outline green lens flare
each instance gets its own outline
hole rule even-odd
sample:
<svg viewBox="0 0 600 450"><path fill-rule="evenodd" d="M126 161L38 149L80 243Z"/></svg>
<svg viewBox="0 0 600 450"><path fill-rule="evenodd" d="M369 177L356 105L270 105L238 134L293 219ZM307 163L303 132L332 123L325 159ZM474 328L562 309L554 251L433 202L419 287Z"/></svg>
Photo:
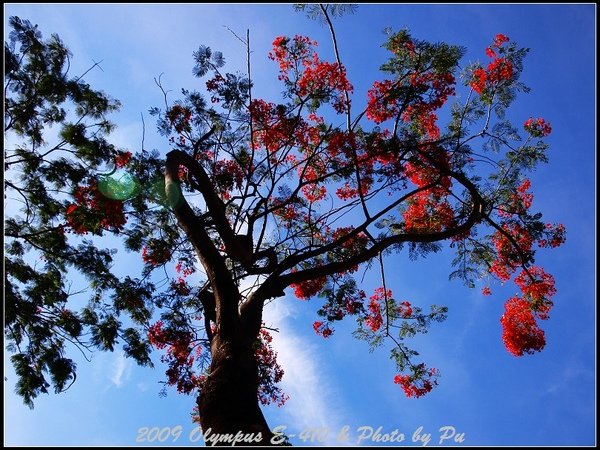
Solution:
<svg viewBox="0 0 600 450"><path fill-rule="evenodd" d="M146 193L151 200L167 208L176 209L182 203L183 199L177 184L177 186L173 185L169 185L167 190L165 186L165 181L163 177L157 177L151 181L149 185L145 187Z"/></svg>
<svg viewBox="0 0 600 450"><path fill-rule="evenodd" d="M105 196L114 200L126 200L136 197L141 191L141 186L134 177L123 169L119 169L109 175L103 175L98 177L98 190Z"/></svg>

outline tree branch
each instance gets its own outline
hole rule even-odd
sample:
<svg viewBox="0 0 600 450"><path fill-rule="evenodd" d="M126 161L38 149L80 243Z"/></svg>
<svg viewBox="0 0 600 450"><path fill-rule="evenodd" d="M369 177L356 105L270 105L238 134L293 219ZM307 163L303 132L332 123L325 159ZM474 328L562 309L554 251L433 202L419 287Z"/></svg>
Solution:
<svg viewBox="0 0 600 450"><path fill-rule="evenodd" d="M196 215L183 196L178 178L178 170L182 155L190 157L182 152L175 150L167 154L165 177L165 188L168 198L177 198L177 203L172 208L179 225L189 238L205 270L207 277L213 288L216 302L216 318L220 333L232 336L238 323L238 312L237 308L239 293L223 257L215 246L205 229L206 225L203 220Z"/></svg>
<svg viewBox="0 0 600 450"><path fill-rule="evenodd" d="M354 266L368 261L390 247L406 242L422 243L442 241L466 232L483 218L486 203L479 193L476 185L467 178L464 174L440 167L437 168L443 173L451 176L463 185L469 192L473 204L471 212L464 223L443 231L430 233L406 233L386 237L378 241L369 248L345 260L332 262L318 267L314 267L283 275L281 273L310 258L325 253L332 247L333 243L303 254L291 256L282 262L279 270L271 275L255 293L256 297L264 296L266 298L282 296L285 288L292 284L344 272ZM346 236L335 242L336 246L343 242L357 236L361 229L365 229L371 222L367 221ZM429 185L419 190L430 189ZM413 191L410 196L417 192Z"/></svg>
<svg viewBox="0 0 600 450"><path fill-rule="evenodd" d="M177 180L177 172L179 165L185 166L196 180L198 188L203 197L209 212L214 222L215 227L224 243L226 252L231 258L240 262L246 267L251 267L252 263L252 248L249 249L242 245L240 241L236 236L226 216L224 203L218 196L213 188L213 184L202 166L192 157L186 153L180 150L172 150L167 155L167 166L175 169L173 180Z"/></svg>

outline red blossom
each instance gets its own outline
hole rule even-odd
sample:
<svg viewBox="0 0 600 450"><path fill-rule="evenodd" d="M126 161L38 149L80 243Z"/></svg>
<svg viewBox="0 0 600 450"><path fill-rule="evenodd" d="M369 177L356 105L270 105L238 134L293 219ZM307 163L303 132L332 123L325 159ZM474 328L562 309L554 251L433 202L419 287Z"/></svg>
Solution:
<svg viewBox="0 0 600 450"><path fill-rule="evenodd" d="M167 340L166 339L164 333L162 329L164 323L160 320L154 324L149 327L148 334L148 338L151 344L158 349L162 349L166 347Z"/></svg>
<svg viewBox="0 0 600 450"><path fill-rule="evenodd" d="M522 262L518 253L513 244L507 235L510 235L517 244L522 253L528 254L531 250L533 243L533 239L526 228L517 223L505 223L500 226L505 232L496 231L492 237L492 241L496 249L496 257L490 268L490 272L503 281L508 281L516 269Z"/></svg>
<svg viewBox="0 0 600 450"><path fill-rule="evenodd" d="M532 354L537 351L541 351L545 345L545 336L544 331L539 328L531 311L529 302L519 297L513 297L506 302L505 307L505 312L500 320L503 330L502 339L508 351L515 356L521 356L525 353Z"/></svg>
<svg viewBox="0 0 600 450"><path fill-rule="evenodd" d="M402 301L397 309L398 314L399 313L402 318L410 318L412 315L413 311L411 303L407 301Z"/></svg>
<svg viewBox="0 0 600 450"><path fill-rule="evenodd" d="M258 400L264 405L274 403L279 407L283 406L285 402L289 399L289 396L283 392L277 384L281 381L284 374L284 371L279 364L277 360L277 353L273 350L272 343L272 337L267 330L261 328L256 344L255 356L258 367L259 384L258 389Z"/></svg>
<svg viewBox="0 0 600 450"><path fill-rule="evenodd" d="M76 203L67 205L65 212L66 222L66 226L70 228L77 234L84 234L91 232L94 234L100 234L102 229L117 231L121 230L127 221L126 217L123 210L123 202L119 200L114 200L104 196L98 189L96 181L92 181L88 186L81 186L76 189L73 195Z"/></svg>
<svg viewBox="0 0 600 450"><path fill-rule="evenodd" d="M372 88L368 92L368 103L366 111L367 119L371 120L378 124L397 116L399 113L399 99L390 95L395 83L389 80L384 80L383 82L375 81Z"/></svg>
<svg viewBox="0 0 600 450"><path fill-rule="evenodd" d="M514 280L526 299L530 301L532 310L536 313L537 317L541 319L547 319L549 310L553 305L551 298L556 293L554 277L550 274L546 273L542 268L535 266L531 266L527 271L523 270Z"/></svg>
<svg viewBox="0 0 600 450"><path fill-rule="evenodd" d="M498 56L498 51L509 38L502 34L497 34L492 45L486 48L486 55L493 60L487 65L487 70L482 67L477 67L473 70L471 80L469 84L476 93L481 95L488 89L493 88L502 82L506 82L512 79L514 69L512 61L508 58Z"/></svg>
<svg viewBox="0 0 600 450"><path fill-rule="evenodd" d="M451 227L454 223L454 212L449 203L430 191L421 191L410 199L408 206L402 214L405 222L405 229L410 232L424 233L427 232L439 232L446 228Z"/></svg>
<svg viewBox="0 0 600 450"><path fill-rule="evenodd" d="M501 47L504 43L509 41L510 40L506 35L502 34L497 34L494 39L494 46L498 47L497 48Z"/></svg>
<svg viewBox="0 0 600 450"><path fill-rule="evenodd" d="M118 152L118 153L115 157L115 165L117 168L121 168L127 165L130 161L132 156L132 152L126 151L128 152Z"/></svg>
<svg viewBox="0 0 600 450"><path fill-rule="evenodd" d="M408 80L408 85L427 94L418 97L409 105L404 104L403 96L401 95L403 84L398 81L394 82L389 80L375 81L372 88L368 92L368 103L366 111L367 118L378 124L398 116L401 106L405 107L402 117L405 122L412 122L421 135L432 140L439 140L440 133L436 123L437 117L434 111L442 107L450 96L455 92L455 79L452 73L440 73L432 71L412 73Z"/></svg>
<svg viewBox="0 0 600 450"><path fill-rule="evenodd" d="M319 183L319 172L315 165L298 167L299 175L303 177L303 185L301 190L306 199L311 203L317 202L325 198L327 192L326 187Z"/></svg>
<svg viewBox="0 0 600 450"><path fill-rule="evenodd" d="M346 76L346 72L345 68L337 63L330 63L319 60L315 53L312 60L307 60L303 61L303 72L297 82L298 94L301 97L334 97L333 107L339 113L345 112L348 108L343 92L351 93L353 89Z"/></svg>
<svg viewBox="0 0 600 450"><path fill-rule="evenodd" d="M482 93L486 87L487 75L486 70L480 67L473 71L472 78L470 85L475 92L479 94L483 94Z"/></svg>
<svg viewBox="0 0 600 450"><path fill-rule="evenodd" d="M301 98L315 98L321 100L333 100L332 104L337 113L344 113L349 106L344 93L351 93L353 89L346 76L346 69L338 63L331 63L320 60L315 50L316 42L312 41L307 37L297 35L292 39L281 36L276 38L273 42L273 49L269 54L269 58L279 63L280 72L279 79L286 81L293 80L297 95Z"/></svg>
<svg viewBox="0 0 600 450"><path fill-rule="evenodd" d="M172 126L175 128L176 132L180 133L184 131L189 131L191 128L189 123L191 119L192 115L190 109L181 105L177 104L170 109L166 112L166 117Z"/></svg>
<svg viewBox="0 0 600 450"><path fill-rule="evenodd" d="M374 332L377 332L383 324L382 312L384 307L386 306L381 303L392 298L392 290L386 290L382 287L378 287L370 298L367 316L364 323Z"/></svg>
<svg viewBox="0 0 600 450"><path fill-rule="evenodd" d="M188 267L186 263L185 262L180 260L180 262L179 260L175 266L175 268L176 272L181 275L182 278L185 278L189 276L195 272L193 271L195 271L193 267ZM186 264L185 266L183 265Z"/></svg>
<svg viewBox="0 0 600 450"><path fill-rule="evenodd" d="M223 198L227 201L231 196L231 191L234 189L241 189L245 176L243 169L240 166L235 160L227 159L215 161L213 168L213 177L215 184Z"/></svg>
<svg viewBox="0 0 600 450"><path fill-rule="evenodd" d="M546 121L542 118L532 119L534 118L529 118L524 124L524 129L528 132L534 137L546 137L551 133L552 129L550 123Z"/></svg>
<svg viewBox="0 0 600 450"><path fill-rule="evenodd" d="M505 58L497 58L492 61L488 66L487 71L487 78L489 83L498 83L502 81L507 81L511 79L513 72L513 65L511 61Z"/></svg>
<svg viewBox="0 0 600 450"><path fill-rule="evenodd" d="M329 328L329 324L324 324L323 322L319 321L315 321L313 324L313 328L316 334L322 336L323 338L327 338L331 336L333 333L333 329Z"/></svg>
<svg viewBox="0 0 600 450"><path fill-rule="evenodd" d="M533 203L533 194L527 191L531 188L531 181L525 178L517 188L515 193L511 195L507 203L499 208L499 215L502 217L509 218L515 215L521 215L526 213Z"/></svg>
<svg viewBox="0 0 600 450"><path fill-rule="evenodd" d="M171 258L172 254L165 241L158 239L150 239L147 244L142 247L142 258L145 264L149 264L153 266L159 266L167 262Z"/></svg>
<svg viewBox="0 0 600 450"><path fill-rule="evenodd" d="M410 375L396 375L394 378L394 383L400 385L403 389L406 396L410 398L412 397L417 398L425 395L431 391L438 383L437 378L440 374L436 368L426 369L424 364L420 364L413 367L413 373Z"/></svg>
<svg viewBox="0 0 600 450"><path fill-rule="evenodd" d="M326 281L326 277L323 277L292 284L289 286L294 289L294 293L297 298L304 300L308 299L321 291L325 285Z"/></svg>
<svg viewBox="0 0 600 450"><path fill-rule="evenodd" d="M538 241L538 245L541 247L546 247L555 248L563 244L566 240L566 230L564 224L546 224L545 231L546 237Z"/></svg>

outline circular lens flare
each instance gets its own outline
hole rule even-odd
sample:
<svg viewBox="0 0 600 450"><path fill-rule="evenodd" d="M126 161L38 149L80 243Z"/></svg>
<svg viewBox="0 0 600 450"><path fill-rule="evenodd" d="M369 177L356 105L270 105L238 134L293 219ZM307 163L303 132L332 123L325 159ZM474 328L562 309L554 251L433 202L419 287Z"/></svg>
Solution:
<svg viewBox="0 0 600 450"><path fill-rule="evenodd" d="M103 195L111 199L124 201L132 198L138 195L141 191L141 187L135 178L129 173L123 169L116 169L113 173L106 175L102 175L98 177L98 189Z"/></svg>

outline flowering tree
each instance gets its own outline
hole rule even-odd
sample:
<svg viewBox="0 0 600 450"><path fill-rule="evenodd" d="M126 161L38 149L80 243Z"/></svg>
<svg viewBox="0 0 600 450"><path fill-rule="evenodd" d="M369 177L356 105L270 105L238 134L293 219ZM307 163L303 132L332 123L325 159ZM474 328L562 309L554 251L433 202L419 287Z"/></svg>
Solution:
<svg viewBox="0 0 600 450"><path fill-rule="evenodd" d="M327 339L334 333L336 322L351 316L357 321L356 337L376 346L388 344L397 372L392 378L410 398L425 395L438 383L439 371L417 360L418 353L408 346L408 339L446 318L447 307L434 305L426 309L393 293L386 284L385 263L388 253L405 251L416 257L445 249L456 253L451 278L460 278L471 288L481 278L515 282L522 294L508 300L501 321L506 349L516 356L542 350L546 341L537 321L548 319L555 289L553 277L533 262L537 248L556 247L565 242L564 226L544 223L540 213L531 212L533 197L527 173L546 160L544 139L552 130L543 118L523 118L520 129L507 120L507 111L517 94L528 90L519 80L527 51L500 33L485 51L485 63L468 66L458 75L461 47L418 40L405 30L389 34L385 45L391 56L364 98L355 92L339 54L329 6L314 6L331 31L336 61L320 59L316 42L305 36L277 37L268 58L278 65L284 99L279 104L253 97L249 56L247 74L224 73L224 55L202 45L194 55L194 74L205 79L206 93L182 90L182 99L171 102L164 90L165 107L151 109L161 134L168 139L168 151L122 151L107 142L104 135L113 128L104 116L119 105L77 78L67 76L69 53L55 35L47 42L29 22L11 18L13 30L6 45L5 134L12 146L6 155L6 190L22 203L22 210L6 220L6 333L18 379L17 390L28 404L52 385L58 393L75 380L75 364L64 354L69 343L81 349L113 350L120 341L127 356L151 366L150 352L158 350L167 366L166 384L199 398L195 420L214 433L260 433L265 444L273 437L258 405L272 403L283 404L287 397L277 385L283 375L262 317L265 302L284 296L288 287L300 301L318 296L321 306L313 331ZM120 237L126 249L139 254L144 267L140 278L112 273L113 252L101 248L103 235ZM76 270L89 279L88 304L76 312L67 279ZM374 292L364 292L353 276L360 270L374 270L382 283ZM58 144L50 145L44 133L51 124L59 124ZM437 115L459 91L463 95L450 106L444 128Z"/></svg>

